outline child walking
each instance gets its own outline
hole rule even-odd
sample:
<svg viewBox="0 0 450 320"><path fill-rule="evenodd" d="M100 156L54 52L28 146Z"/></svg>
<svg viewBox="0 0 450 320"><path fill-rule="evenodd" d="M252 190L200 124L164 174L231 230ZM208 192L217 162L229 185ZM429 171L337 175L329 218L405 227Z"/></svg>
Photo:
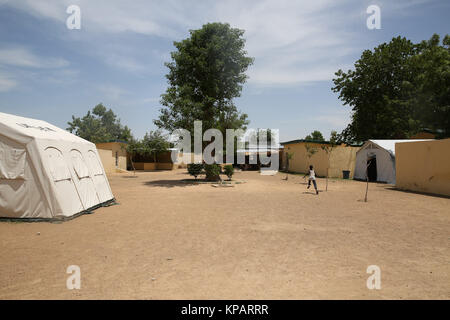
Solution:
<svg viewBox="0 0 450 320"><path fill-rule="evenodd" d="M309 166L309 176L307 189L309 189L311 185L311 180L313 184L317 195L319 194L317 187L315 175L315 172L312 165ZM304 178L308 175L308 174L305 174Z"/></svg>

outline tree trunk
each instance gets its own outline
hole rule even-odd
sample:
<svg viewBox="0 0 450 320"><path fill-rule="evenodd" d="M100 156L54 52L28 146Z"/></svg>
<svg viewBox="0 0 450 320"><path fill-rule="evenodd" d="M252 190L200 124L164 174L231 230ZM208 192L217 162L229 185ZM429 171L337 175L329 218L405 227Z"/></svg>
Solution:
<svg viewBox="0 0 450 320"><path fill-rule="evenodd" d="M365 195L364 202L367 202L368 190L369 183L368 174L368 169L369 165L371 162L372 161L371 159L368 165L367 163L366 166L366 190Z"/></svg>
<svg viewBox="0 0 450 320"><path fill-rule="evenodd" d="M364 201L367 202L368 189L369 183L368 177L366 177L366 182L367 180L366 187L365 197Z"/></svg>
<svg viewBox="0 0 450 320"><path fill-rule="evenodd" d="M132 155L128 156L130 157L131 166L132 166L134 174L135 176L135 171L136 171L133 160L132 159Z"/></svg>

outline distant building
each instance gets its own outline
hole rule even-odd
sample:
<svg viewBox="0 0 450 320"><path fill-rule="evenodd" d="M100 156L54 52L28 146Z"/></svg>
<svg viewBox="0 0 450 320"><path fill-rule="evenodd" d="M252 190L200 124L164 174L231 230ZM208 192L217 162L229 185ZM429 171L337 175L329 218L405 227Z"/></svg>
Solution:
<svg viewBox="0 0 450 320"><path fill-rule="evenodd" d="M126 148L128 143L120 141L113 141L115 142L100 143L96 143L96 146L106 173L112 173L127 170L128 166L128 158Z"/></svg>
<svg viewBox="0 0 450 320"><path fill-rule="evenodd" d="M343 178L344 174L343 171L348 171L349 178L353 178L355 165L356 153L359 147L355 146L350 146L343 144L334 146L331 151L328 159L328 155L324 148L331 148L332 144L326 141L315 141L300 139L280 143L284 148L281 154L281 168L287 171L301 173L306 173L309 169L309 165L313 165L316 173L319 176L325 177L328 170L328 177ZM292 158L288 159L288 154L292 154ZM308 149L313 151L308 153Z"/></svg>

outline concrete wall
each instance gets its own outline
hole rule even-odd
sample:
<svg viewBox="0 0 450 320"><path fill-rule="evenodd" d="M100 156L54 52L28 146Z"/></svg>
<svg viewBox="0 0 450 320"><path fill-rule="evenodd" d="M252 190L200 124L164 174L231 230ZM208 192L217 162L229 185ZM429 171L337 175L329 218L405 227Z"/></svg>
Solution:
<svg viewBox="0 0 450 320"><path fill-rule="evenodd" d="M134 162L134 166L136 170L172 170L177 168L177 165L176 165L172 163L157 163L151 162L153 163L145 162Z"/></svg>
<svg viewBox="0 0 450 320"><path fill-rule="evenodd" d="M309 171L309 165L313 164L317 176L326 176L328 164L328 155L321 147L331 145L316 143L297 142L290 144L285 144L282 157L283 161L282 165L283 169L286 165L287 160L286 153L293 153L293 157L289 162L289 172L305 173ZM329 177L339 178L343 177L342 170L350 170L350 178L353 178L354 170L355 166L356 152L359 148L340 145L342 146L335 146L330 154ZM316 149L317 151L310 159L307 155L306 145Z"/></svg>
<svg viewBox="0 0 450 320"><path fill-rule="evenodd" d="M101 160L106 172L109 173L116 172L118 169L123 170L127 170L127 159L126 144L119 142L111 142L107 143L97 143L96 146L99 152ZM115 164L117 159L117 165Z"/></svg>
<svg viewBox="0 0 450 320"><path fill-rule="evenodd" d="M443 139L445 140L426 141L402 143L396 143L395 147L396 159L396 184L397 188L407 190L450 196L450 139Z"/></svg>

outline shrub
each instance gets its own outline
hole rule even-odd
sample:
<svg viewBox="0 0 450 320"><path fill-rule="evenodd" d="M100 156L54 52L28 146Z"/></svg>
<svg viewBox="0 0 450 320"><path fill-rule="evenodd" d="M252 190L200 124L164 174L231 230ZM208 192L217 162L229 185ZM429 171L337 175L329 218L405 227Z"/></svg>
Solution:
<svg viewBox="0 0 450 320"><path fill-rule="evenodd" d="M209 181L216 181L220 180L220 175L221 169L220 165L216 164L205 164L204 167L206 175L206 179Z"/></svg>
<svg viewBox="0 0 450 320"><path fill-rule="evenodd" d="M197 176L201 174L204 167L205 166L201 163L191 163L193 164L188 164L187 167L188 173L193 176L197 179Z"/></svg>
<svg viewBox="0 0 450 320"><path fill-rule="evenodd" d="M231 165L227 165L225 166L224 167L224 172L231 181L231 179L234 173L234 167Z"/></svg>

